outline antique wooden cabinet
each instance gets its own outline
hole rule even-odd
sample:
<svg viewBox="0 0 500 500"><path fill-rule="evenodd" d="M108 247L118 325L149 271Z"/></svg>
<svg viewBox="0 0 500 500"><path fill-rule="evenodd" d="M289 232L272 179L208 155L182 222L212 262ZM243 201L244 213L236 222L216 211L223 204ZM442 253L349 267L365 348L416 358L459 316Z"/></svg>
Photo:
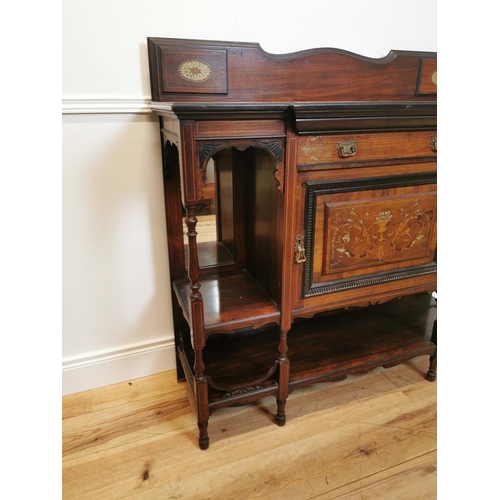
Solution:
<svg viewBox="0 0 500 500"><path fill-rule="evenodd" d="M301 385L345 378L348 374L367 371L381 365L389 366L422 354L430 355L429 381L436 378L436 306L430 294L437 289L436 242L437 69L435 53L393 51L381 59L371 59L336 49L319 49L284 55L267 54L257 44L210 41L148 38L152 97L151 109L160 116L167 229L177 359L178 380L187 380L196 400L200 448L208 448L208 415L219 407L252 401L272 394L277 398L276 424L285 425L285 404L290 391ZM206 186L216 211L200 231Z"/></svg>

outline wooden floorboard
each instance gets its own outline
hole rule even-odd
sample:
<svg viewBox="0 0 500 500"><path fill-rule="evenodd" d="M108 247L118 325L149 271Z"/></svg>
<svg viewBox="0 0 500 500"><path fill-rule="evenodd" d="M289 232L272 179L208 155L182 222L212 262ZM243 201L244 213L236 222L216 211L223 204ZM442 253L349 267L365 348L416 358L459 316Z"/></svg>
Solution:
<svg viewBox="0 0 500 500"><path fill-rule="evenodd" d="M428 356L422 357L386 370L380 368L363 376L351 376L341 382L320 384L295 390L287 401L287 424L280 429L272 421L275 411L275 399L270 397L251 405L216 410L209 421L210 447L207 451L198 450L196 420L186 384L177 384L174 371L63 397L63 499L72 499L187 499L318 499L436 499L436 384L423 379L428 366Z"/></svg>

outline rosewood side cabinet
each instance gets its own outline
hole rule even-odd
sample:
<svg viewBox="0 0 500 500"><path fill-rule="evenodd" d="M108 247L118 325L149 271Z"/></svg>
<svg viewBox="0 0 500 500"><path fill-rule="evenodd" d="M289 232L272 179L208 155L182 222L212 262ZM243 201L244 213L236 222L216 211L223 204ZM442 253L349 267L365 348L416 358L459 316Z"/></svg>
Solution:
<svg viewBox="0 0 500 500"><path fill-rule="evenodd" d="M429 381L436 378L436 303L431 294L437 287L436 230L437 204L437 78L436 53L392 51L384 58L373 59L336 49L318 49L283 55L266 54L258 44L159 38L147 38L152 96L151 109L159 116L178 381L187 381L196 402L200 449L209 448L208 425L210 412L221 407L249 402L271 395L277 397L276 425L286 424L285 406L289 393L301 385L343 379L349 374L366 372L378 366L388 367L420 355L430 355ZM210 190L212 214L204 209L209 184Z"/></svg>

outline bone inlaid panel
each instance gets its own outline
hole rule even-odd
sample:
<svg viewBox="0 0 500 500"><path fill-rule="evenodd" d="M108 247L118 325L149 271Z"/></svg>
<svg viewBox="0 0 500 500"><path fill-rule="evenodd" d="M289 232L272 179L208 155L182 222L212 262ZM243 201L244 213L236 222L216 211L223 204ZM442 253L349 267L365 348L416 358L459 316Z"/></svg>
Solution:
<svg viewBox="0 0 500 500"><path fill-rule="evenodd" d="M424 195L404 197L390 200L370 201L366 200L339 204L325 203L325 221L326 243L325 247L324 272L329 273L343 271L375 264L424 257L429 253L432 225L435 215L435 196Z"/></svg>

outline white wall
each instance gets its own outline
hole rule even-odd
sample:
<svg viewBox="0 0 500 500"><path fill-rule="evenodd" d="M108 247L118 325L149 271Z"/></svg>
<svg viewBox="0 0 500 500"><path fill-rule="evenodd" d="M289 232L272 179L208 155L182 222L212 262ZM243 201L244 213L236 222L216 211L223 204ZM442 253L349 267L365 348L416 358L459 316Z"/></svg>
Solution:
<svg viewBox="0 0 500 500"><path fill-rule="evenodd" d="M63 0L63 379L63 393L67 394L172 369L175 365L162 191L159 135L156 118L147 111L146 104L150 97L146 43L147 36L259 42L267 52L282 53L319 47L335 47L373 57L383 57L390 49L436 51L436 0L423 0L417 3L398 0L350 0L336 1L256 0L249 2L230 0L197 0L178 2L159 0Z"/></svg>

